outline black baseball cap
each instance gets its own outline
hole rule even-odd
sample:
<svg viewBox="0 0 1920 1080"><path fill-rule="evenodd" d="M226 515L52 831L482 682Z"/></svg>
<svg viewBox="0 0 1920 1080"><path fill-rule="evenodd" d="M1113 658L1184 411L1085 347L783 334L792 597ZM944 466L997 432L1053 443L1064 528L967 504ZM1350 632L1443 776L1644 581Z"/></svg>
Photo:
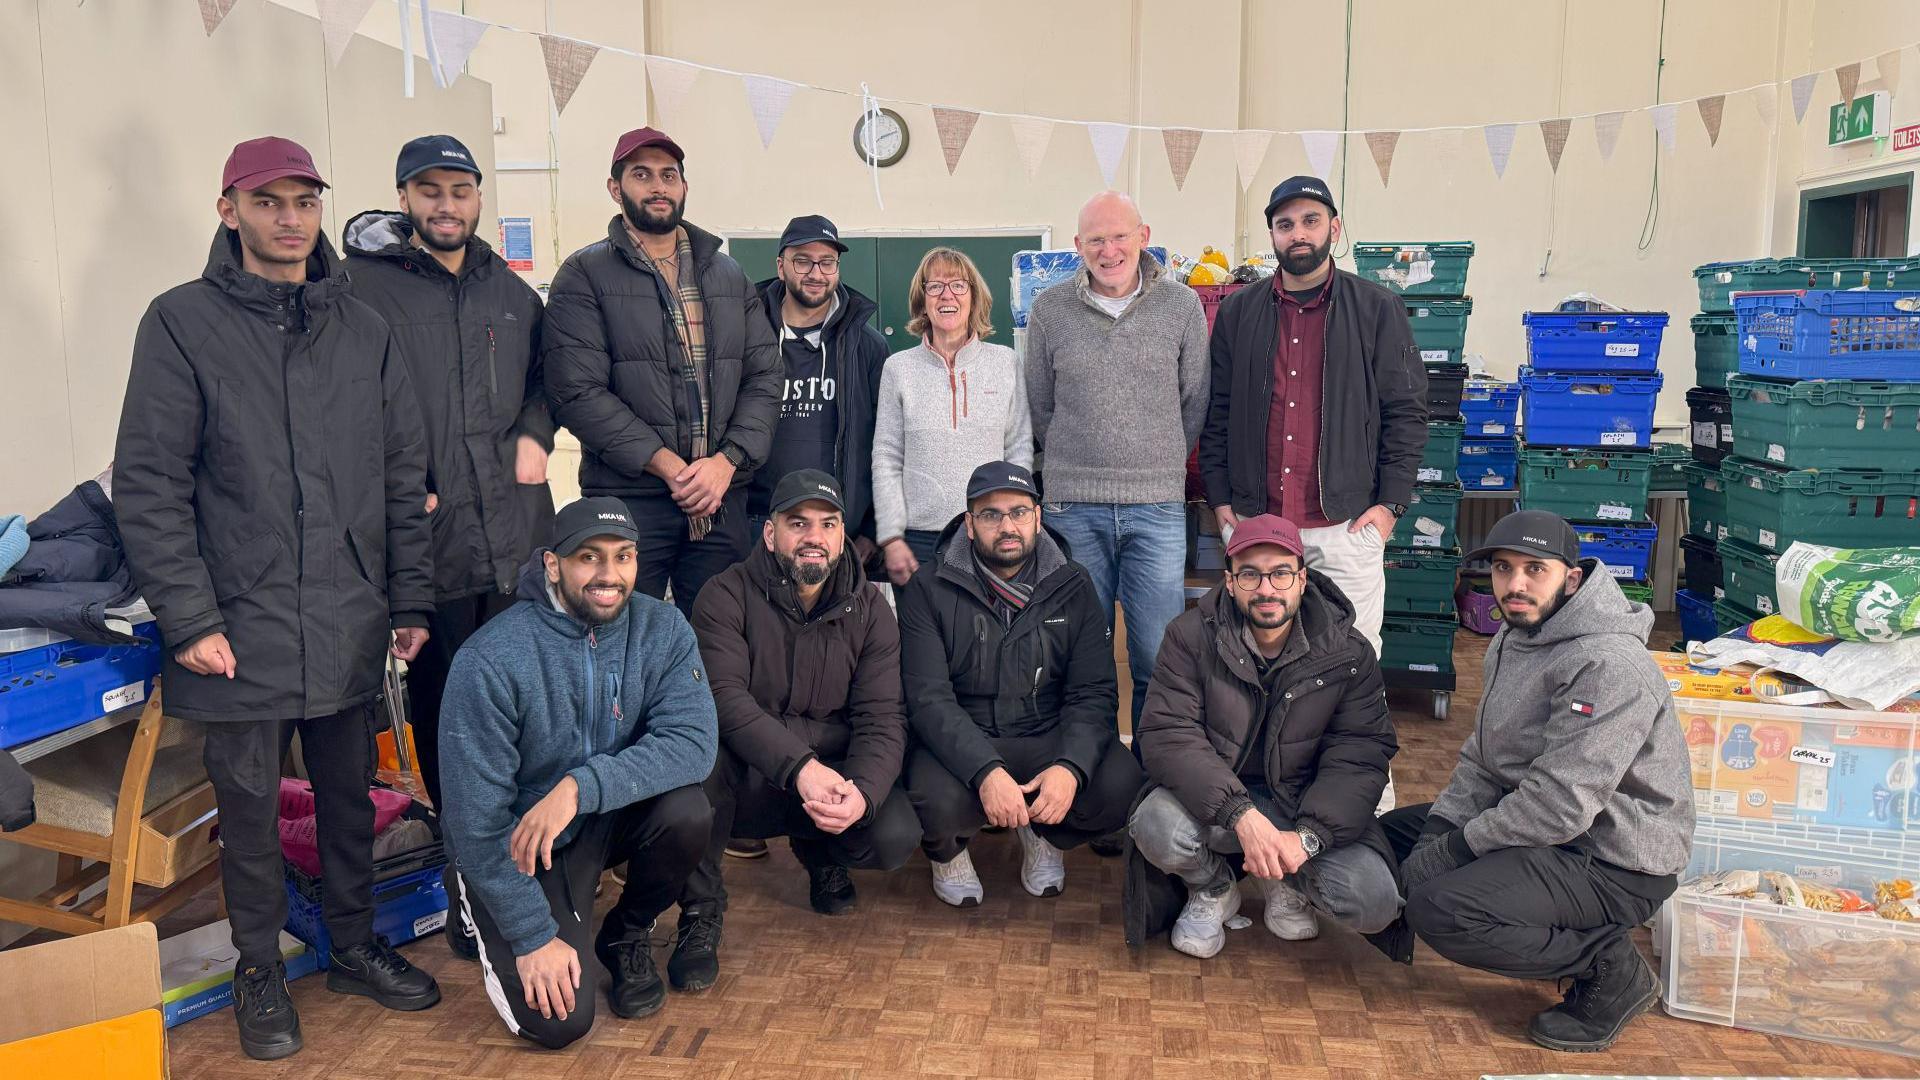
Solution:
<svg viewBox="0 0 1920 1080"><path fill-rule="evenodd" d="M1490 529L1482 545L1465 556L1469 560L1487 557L1501 550L1512 550L1539 557L1558 560L1570 566L1577 566L1580 558L1580 544L1578 534L1564 518L1544 510L1518 510L1503 517Z"/></svg>
<svg viewBox="0 0 1920 1080"><path fill-rule="evenodd" d="M639 536L628 509L622 500L609 496L579 499L563 508L556 515L551 548L561 558L569 557L585 542L598 536L613 536L638 543Z"/></svg>
<svg viewBox="0 0 1920 1080"><path fill-rule="evenodd" d="M1285 203L1297 198L1309 198L1323 203L1332 215L1337 217L1339 212L1324 180L1308 175L1297 175L1284 181L1273 189L1264 215L1269 224L1275 211Z"/></svg>
<svg viewBox="0 0 1920 1080"><path fill-rule="evenodd" d="M1031 496L1038 502L1040 495L1029 470L1013 463L1002 460L987 463L979 467L971 474L966 491L966 499L970 501L981 496L1003 490L1020 492Z"/></svg>
<svg viewBox="0 0 1920 1080"><path fill-rule="evenodd" d="M780 248L782 252L794 247L814 242L824 242L843 254L850 249L839 238L837 227L826 217L819 215L805 215L792 218L787 225L780 239Z"/></svg>
<svg viewBox="0 0 1920 1080"><path fill-rule="evenodd" d="M803 502L818 501L827 503L844 515L845 508L840 486L834 477L820 470L812 469L799 469L786 474L777 483L773 493L770 509L772 513L781 513Z"/></svg>
<svg viewBox="0 0 1920 1080"><path fill-rule="evenodd" d="M449 135L428 135L411 140L401 148L396 165L396 186L404 185L407 181L428 170L439 168L462 170L472 173L477 183L482 174L472 154L462 142Z"/></svg>

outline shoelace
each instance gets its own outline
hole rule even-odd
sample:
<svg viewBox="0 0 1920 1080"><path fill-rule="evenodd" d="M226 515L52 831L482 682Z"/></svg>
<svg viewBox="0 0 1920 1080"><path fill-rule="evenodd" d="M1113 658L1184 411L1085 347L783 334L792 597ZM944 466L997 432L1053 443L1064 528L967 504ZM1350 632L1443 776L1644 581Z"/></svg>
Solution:
<svg viewBox="0 0 1920 1080"><path fill-rule="evenodd" d="M365 944L356 946L348 950L350 954L389 975L397 975L405 972L410 966L397 952L376 940Z"/></svg>
<svg viewBox="0 0 1920 1080"><path fill-rule="evenodd" d="M721 930L721 920L709 918L697 918L679 928L679 946L695 950L712 950L717 948Z"/></svg>
<svg viewBox="0 0 1920 1080"><path fill-rule="evenodd" d="M653 956L651 943L647 941L635 941L626 943L617 950L622 975L628 978L641 979L652 974L654 970Z"/></svg>
<svg viewBox="0 0 1920 1080"><path fill-rule="evenodd" d="M823 891L836 893L843 891L851 885L850 877L846 868L838 865L831 865L820 870L818 878L818 887Z"/></svg>
<svg viewBox="0 0 1920 1080"><path fill-rule="evenodd" d="M272 967L255 967L242 972L243 986L253 1015L263 1017L272 1016L291 1002L283 981L274 979L275 971Z"/></svg>

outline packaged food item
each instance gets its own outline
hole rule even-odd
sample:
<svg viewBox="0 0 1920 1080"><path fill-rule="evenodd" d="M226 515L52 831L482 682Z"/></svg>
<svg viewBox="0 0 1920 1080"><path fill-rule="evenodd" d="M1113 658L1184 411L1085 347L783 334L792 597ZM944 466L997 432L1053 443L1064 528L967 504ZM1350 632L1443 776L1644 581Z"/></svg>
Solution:
<svg viewBox="0 0 1920 1080"><path fill-rule="evenodd" d="M1885 881L1877 882L1874 891L1875 904L1883 904L1904 899L1913 899L1916 895L1914 882L1907 879L1893 879Z"/></svg>
<svg viewBox="0 0 1920 1080"><path fill-rule="evenodd" d="M1213 265L1224 271L1231 271L1231 266L1226 254L1210 245L1205 245L1199 262Z"/></svg>
<svg viewBox="0 0 1920 1080"><path fill-rule="evenodd" d="M1798 624L1818 633L1852 641L1888 642L1920 632L1920 548L1839 549L1795 541L1780 558L1776 567L1777 587L1782 612Z"/></svg>
<svg viewBox="0 0 1920 1080"><path fill-rule="evenodd" d="M1649 650L1649 654L1664 676L1671 691L1676 697L1721 700L1752 700L1754 696L1748 673L1736 670L1710 671L1696 668L1689 664L1684 654Z"/></svg>
<svg viewBox="0 0 1920 1080"><path fill-rule="evenodd" d="M1750 870L1728 870L1702 876L1683 886L1688 892L1701 895L1746 898L1754 898L1761 888L1760 873Z"/></svg>
<svg viewBox="0 0 1920 1080"><path fill-rule="evenodd" d="M1874 909L1859 893L1848 889L1802 881L1786 874L1769 871L1761 876L1782 905L1836 913L1855 913Z"/></svg>

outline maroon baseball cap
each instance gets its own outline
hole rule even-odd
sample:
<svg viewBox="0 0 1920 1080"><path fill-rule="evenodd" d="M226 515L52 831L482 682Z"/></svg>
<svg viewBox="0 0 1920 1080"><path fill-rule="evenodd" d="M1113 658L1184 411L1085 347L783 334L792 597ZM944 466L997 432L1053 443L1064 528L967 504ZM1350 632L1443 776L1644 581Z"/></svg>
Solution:
<svg viewBox="0 0 1920 1080"><path fill-rule="evenodd" d="M619 139L614 150L611 164L616 166L641 149L648 147L659 147L674 157L676 161L684 163L684 152L680 146L664 133L649 126L625 132Z"/></svg>
<svg viewBox="0 0 1920 1080"><path fill-rule="evenodd" d="M1228 556L1235 556L1252 547L1265 544L1275 545L1297 557L1304 558L1304 548L1297 525L1284 518L1270 513L1241 520L1235 527L1225 549Z"/></svg>
<svg viewBox="0 0 1920 1080"><path fill-rule="evenodd" d="M277 179L292 177L309 179L323 188L329 187L318 171L309 152L296 142L278 137L264 137L240 143L234 147L224 166L221 189L255 190Z"/></svg>

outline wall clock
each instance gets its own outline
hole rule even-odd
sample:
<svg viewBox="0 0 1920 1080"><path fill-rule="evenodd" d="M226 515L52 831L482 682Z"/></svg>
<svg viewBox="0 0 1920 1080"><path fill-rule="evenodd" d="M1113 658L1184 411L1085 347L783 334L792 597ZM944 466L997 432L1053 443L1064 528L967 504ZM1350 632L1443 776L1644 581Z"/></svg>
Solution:
<svg viewBox="0 0 1920 1080"><path fill-rule="evenodd" d="M863 164L872 164L882 168L894 165L904 157L909 145L909 132L903 117L893 109L881 108L874 114L862 113L855 126L853 140L856 152Z"/></svg>

